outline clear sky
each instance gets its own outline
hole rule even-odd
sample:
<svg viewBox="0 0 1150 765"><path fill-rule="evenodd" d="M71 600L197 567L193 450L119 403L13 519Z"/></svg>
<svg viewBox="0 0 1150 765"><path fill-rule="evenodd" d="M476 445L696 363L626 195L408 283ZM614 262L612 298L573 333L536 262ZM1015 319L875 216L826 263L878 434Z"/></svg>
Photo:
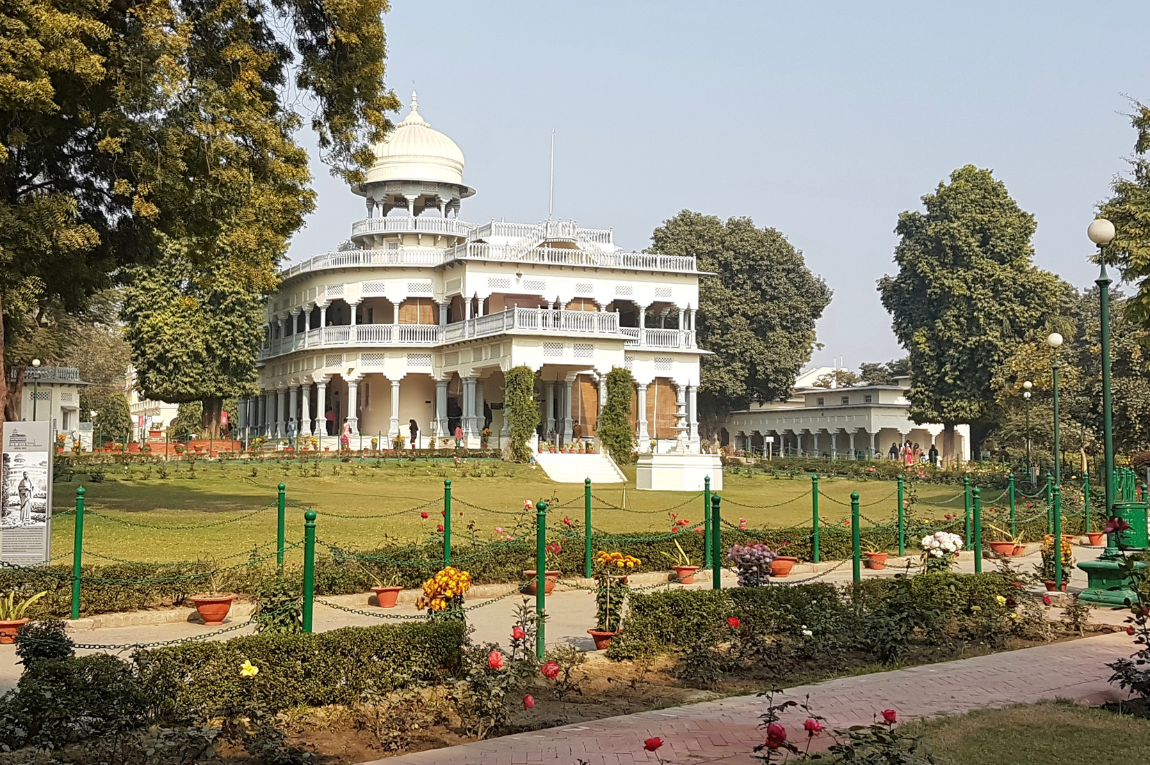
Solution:
<svg viewBox="0 0 1150 765"><path fill-rule="evenodd" d="M1096 277L1085 229L1133 146L1126 96L1150 100L1150 56L1145 45L1145 4L1132 2L739 2L484 2L396 0L385 20L389 46L387 82L407 104L414 80L423 117L458 143L466 155L465 181L478 192L464 203L460 217L476 223L495 218L534 223L547 217L549 148L552 127L556 130L555 217L613 229L621 247L643 249L656 225L685 208L723 217L744 216L782 231L835 292L819 325L815 364L843 356L848 367L902 355L876 291L876 280L893 270L894 226L900 211L920 208L920 198L962 164L991 168L1023 208L1037 216L1036 263L1083 287ZM293 242L289 257L299 259L334 249L364 212L364 204L313 157L318 208Z"/></svg>

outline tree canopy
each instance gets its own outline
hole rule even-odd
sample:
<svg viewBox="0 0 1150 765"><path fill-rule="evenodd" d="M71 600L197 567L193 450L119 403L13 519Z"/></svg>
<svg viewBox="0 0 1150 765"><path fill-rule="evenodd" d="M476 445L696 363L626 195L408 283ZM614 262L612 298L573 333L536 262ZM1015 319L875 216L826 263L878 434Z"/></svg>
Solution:
<svg viewBox="0 0 1150 765"><path fill-rule="evenodd" d="M725 223L717 217L684 210L654 231L651 250L667 254L698 256L698 268L718 275L701 279L697 332L697 345L714 353L702 359L699 404L704 416L747 406L752 399L782 399L788 396L802 365L809 361L816 335L815 324L833 295L824 280L812 274L800 253L774 228L757 228L751 218L730 218Z"/></svg>
<svg viewBox="0 0 1150 765"><path fill-rule="evenodd" d="M858 376L864 385L895 385L897 377L910 376L909 358L904 357L884 363L861 363Z"/></svg>
<svg viewBox="0 0 1150 765"><path fill-rule="evenodd" d="M1104 249L1107 262L1120 267L1123 279L1138 285L1138 292L1129 299L1127 306L1131 319L1150 328L1150 106L1134 101L1135 111L1130 116L1136 134L1133 157L1129 159L1130 175L1117 177L1113 184L1113 197L1101 206L1100 213L1115 225L1116 238Z"/></svg>
<svg viewBox="0 0 1150 765"><path fill-rule="evenodd" d="M385 43L381 14L387 10L386 0L318 4L294 0L131 0L63 5L47 0L17 0L0 10L5 32L0 41L0 317L3 360L21 365L26 359L7 354L7 345L27 335L48 305L74 312L136 265L167 267L177 246L200 290L219 273L255 296L275 287L276 260L312 205L306 155L293 138L303 121L296 106L308 110L325 159L348 181L360 180L373 143L391 127L384 114L400 104L383 86ZM9 399L5 375L0 375L0 399Z"/></svg>
<svg viewBox="0 0 1150 765"><path fill-rule="evenodd" d="M883 305L892 316L894 333L908 353L911 375L910 414L915 423L938 422L945 424L943 459L953 459L953 427L960 422L983 427L994 418L991 378L1024 337L1045 325L1058 298L1057 277L1033 266L1031 239L1036 227L1034 217L1021 209L990 171L968 165L958 169L931 194L921 197L925 210L901 213L895 231L901 239L894 252L899 274L882 278L878 286Z"/></svg>

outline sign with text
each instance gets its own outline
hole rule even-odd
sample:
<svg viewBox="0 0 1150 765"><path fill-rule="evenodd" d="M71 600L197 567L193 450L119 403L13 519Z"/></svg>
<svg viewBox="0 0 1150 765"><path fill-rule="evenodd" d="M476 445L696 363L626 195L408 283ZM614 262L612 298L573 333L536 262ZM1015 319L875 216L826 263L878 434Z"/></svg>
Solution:
<svg viewBox="0 0 1150 765"><path fill-rule="evenodd" d="M52 427L49 421L32 422L4 422L2 451L0 451L0 560L23 565L46 564L50 557L53 458Z"/></svg>

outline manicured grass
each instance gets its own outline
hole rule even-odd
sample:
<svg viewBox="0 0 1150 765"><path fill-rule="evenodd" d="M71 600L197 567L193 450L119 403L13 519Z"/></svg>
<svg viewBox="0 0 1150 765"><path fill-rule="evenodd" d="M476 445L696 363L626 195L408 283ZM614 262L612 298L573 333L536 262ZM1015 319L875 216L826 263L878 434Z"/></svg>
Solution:
<svg viewBox="0 0 1150 765"><path fill-rule="evenodd" d="M319 461L317 476L311 462L197 463L193 476L186 464L169 463L165 479L154 466L109 466L104 483L92 483L79 467L73 481L55 483L54 505L58 511L74 506L76 486L85 486L87 507L97 512L85 522L85 549L104 555L142 561L211 560L237 554L275 539L275 502L278 483L286 483L289 503L351 518L320 515L317 534L322 540L365 550L391 541L424 539L435 531L441 506L431 505L425 520L416 509L386 518L371 518L442 500L444 478L453 480L453 525L457 534L472 522L475 537L489 540L496 525L510 532L527 519L521 512L524 500L554 499L556 521L565 515L581 520L583 514L582 485L552 483L538 468L490 460L472 460L458 466L451 460L365 460L348 463L335 460ZM610 532L667 532L670 528L669 507L693 524L702 519L703 499L688 493L636 491L634 467L628 467L626 489L622 484L594 486L594 526ZM811 524L811 479L729 474L724 477L724 518L736 523L743 516L751 528ZM895 482L821 479L820 516L824 523L848 519L850 492L860 492L863 517L884 523L896 513ZM918 515L937 518L962 511L961 486L923 484L917 487ZM105 516L142 523L174 526L209 523L241 515L264 506L269 509L234 523L202 529L146 529L114 522ZM72 548L73 519L65 515L53 524L53 550L58 556ZM288 540L302 538L302 509L288 506ZM631 513L605 506L625 506Z"/></svg>
<svg viewBox="0 0 1150 765"><path fill-rule="evenodd" d="M982 710L965 715L937 719L908 726L907 731L923 736L930 745L938 765L1069 765L1149 762L1150 758L1150 721L1067 703L1043 703L1031 705L1020 705L998 710Z"/></svg>

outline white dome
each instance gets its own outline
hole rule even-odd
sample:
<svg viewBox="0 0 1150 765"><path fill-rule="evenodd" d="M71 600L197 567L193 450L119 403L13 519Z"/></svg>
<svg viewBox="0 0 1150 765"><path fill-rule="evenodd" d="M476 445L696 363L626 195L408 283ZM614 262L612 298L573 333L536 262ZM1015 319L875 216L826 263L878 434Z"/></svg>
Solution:
<svg viewBox="0 0 1150 765"><path fill-rule="evenodd" d="M463 185L462 175L465 159L461 149L447 136L431 128L418 112L417 94L413 92L410 113L385 140L374 147L376 159L366 175L367 183L397 180L442 182Z"/></svg>

